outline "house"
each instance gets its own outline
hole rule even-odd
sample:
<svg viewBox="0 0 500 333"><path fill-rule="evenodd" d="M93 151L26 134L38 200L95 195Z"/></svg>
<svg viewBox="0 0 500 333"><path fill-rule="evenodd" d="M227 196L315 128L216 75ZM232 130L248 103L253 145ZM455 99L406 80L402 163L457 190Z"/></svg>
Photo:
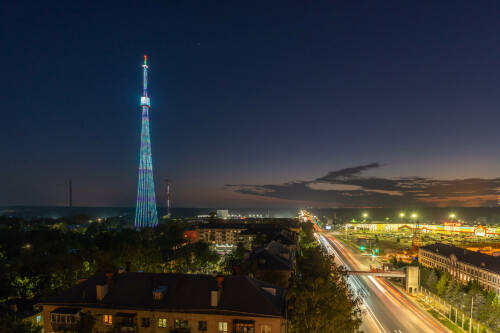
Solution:
<svg viewBox="0 0 500 333"><path fill-rule="evenodd" d="M43 309L43 316L45 332L76 331L81 317L90 315L95 319L94 332L104 332L114 328L119 331L142 332L211 332L226 333L231 332L276 333L286 332L287 328L285 296L286 291L273 285L244 276L222 276L187 274L172 274L125 272L118 273L97 274L56 296L50 298L39 304Z"/></svg>

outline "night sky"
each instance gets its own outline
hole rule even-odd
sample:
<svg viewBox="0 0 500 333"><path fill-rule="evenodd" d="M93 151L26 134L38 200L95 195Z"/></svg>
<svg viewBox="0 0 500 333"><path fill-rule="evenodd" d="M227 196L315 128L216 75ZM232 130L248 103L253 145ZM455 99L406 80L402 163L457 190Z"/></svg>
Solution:
<svg viewBox="0 0 500 333"><path fill-rule="evenodd" d="M150 68L151 124L152 149L158 200L163 205L164 178L172 178L174 205L184 207L321 206L484 205L495 205L500 185L500 91L500 2L494 1L207 1L112 1L86 2L8 1L0 5L1 120L0 141L0 205L66 205L68 179L73 179L75 206L134 206L136 196L140 125L141 61L146 52Z"/></svg>

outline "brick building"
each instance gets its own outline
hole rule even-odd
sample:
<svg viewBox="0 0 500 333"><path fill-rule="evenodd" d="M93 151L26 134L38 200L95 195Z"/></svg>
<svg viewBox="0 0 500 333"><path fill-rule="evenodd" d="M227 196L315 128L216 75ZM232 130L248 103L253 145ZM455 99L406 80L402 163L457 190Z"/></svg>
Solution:
<svg viewBox="0 0 500 333"><path fill-rule="evenodd" d="M466 249L440 243L424 246L419 249L418 260L424 267L435 268L440 270L449 272L455 279L465 284L469 281L476 279L483 288L494 291L500 294L500 257L492 256L478 252L471 251Z"/></svg>

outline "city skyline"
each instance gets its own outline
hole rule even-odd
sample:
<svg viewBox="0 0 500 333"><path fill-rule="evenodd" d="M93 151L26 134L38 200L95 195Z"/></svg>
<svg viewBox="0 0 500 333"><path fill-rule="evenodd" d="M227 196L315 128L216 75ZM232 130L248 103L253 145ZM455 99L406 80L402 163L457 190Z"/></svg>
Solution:
<svg viewBox="0 0 500 333"><path fill-rule="evenodd" d="M273 3L260 6L249 4L134 4L118 7L106 3L94 8L77 3L66 5L8 3L2 25L5 31L17 31L3 36L7 50L0 55L8 79L1 82L5 128L0 133L0 145L6 161L0 165L0 205L67 205L67 181L72 178L75 206L133 206L136 199L137 147L139 143L136 102L140 95L136 70L138 57L146 53L155 58L151 94L155 102L152 122L158 202L164 207L165 197L162 179L169 178L172 183L172 203L174 207L325 206L384 206L388 200L399 204L446 205L495 205L500 165L496 150L500 143L497 132L500 72L497 3L483 3L480 7L461 0L452 7L440 3L394 4ZM393 185L399 180L422 179L439 187L426 186L420 197L436 198L427 202ZM321 179L329 172L377 164L358 176L341 182ZM448 195L445 184L452 184L455 192ZM148 12L148 20L140 20L139 12ZM362 192L363 200L352 198Z"/></svg>

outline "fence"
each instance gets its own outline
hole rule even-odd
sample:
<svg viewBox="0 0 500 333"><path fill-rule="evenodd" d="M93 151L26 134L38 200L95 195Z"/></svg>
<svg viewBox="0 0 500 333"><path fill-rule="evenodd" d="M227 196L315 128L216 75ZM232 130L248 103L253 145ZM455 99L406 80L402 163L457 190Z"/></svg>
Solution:
<svg viewBox="0 0 500 333"><path fill-rule="evenodd" d="M449 303L437 295L422 287L421 286L420 296L426 304L430 306L434 310L454 324L463 332L468 333L468 332L475 333L488 333L492 332L478 321L473 319L473 317L471 321L471 316L455 306ZM472 323L472 327L468 326Z"/></svg>

